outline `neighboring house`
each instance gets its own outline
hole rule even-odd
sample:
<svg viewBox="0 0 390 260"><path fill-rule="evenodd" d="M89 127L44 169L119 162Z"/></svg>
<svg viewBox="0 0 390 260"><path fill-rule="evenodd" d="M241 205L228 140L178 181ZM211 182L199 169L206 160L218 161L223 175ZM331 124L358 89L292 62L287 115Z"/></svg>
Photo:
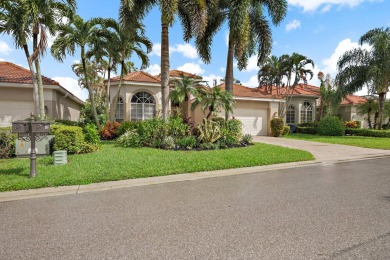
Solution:
<svg viewBox="0 0 390 260"><path fill-rule="evenodd" d="M34 112L35 108L35 102L33 98L33 86L30 71L24 68L9 62L0 62L0 126L9 126L14 121L29 118L31 112ZM79 120L81 108L84 102L65 89L57 82L46 77L42 76L44 92L45 111L46 115L54 119L59 119L77 121Z"/></svg>
<svg viewBox="0 0 390 260"><path fill-rule="evenodd" d="M136 121L151 118L161 110L161 88L160 75L154 76L142 71L128 73L125 77L121 89L116 112L116 121ZM276 89L272 94L262 89L246 87L238 84L233 84L233 97L235 101L235 108L232 117L239 119L243 124L243 132L247 134L258 135L271 135L270 120L279 114L281 107L284 106L285 101L282 95L276 95ZM320 94L319 87L301 84L294 88L293 94L289 95L286 107L286 122L296 124L306 122L314 122L316 115L316 109ZM178 78L182 75L187 77L191 77L197 81L202 82L202 77L181 71L174 70L170 72L170 78ZM205 115L199 108L191 112L190 120L195 124L201 123ZM119 76L111 79L110 97L114 97L116 93L119 82ZM357 105L353 102L350 104L342 104L340 110L344 109L347 116L347 107L352 107ZM224 117L224 111L221 111L218 116ZM352 111L349 119L343 120L351 120L354 115ZM353 101L360 97L352 96ZM224 89L225 85L223 84L219 86Z"/></svg>
<svg viewBox="0 0 390 260"><path fill-rule="evenodd" d="M353 95L347 95L342 101L339 108L339 114L343 121L361 121L362 123L362 127L367 128L368 128L368 123L365 119L366 115L359 115L357 112L357 107L361 104L367 102L367 98Z"/></svg>

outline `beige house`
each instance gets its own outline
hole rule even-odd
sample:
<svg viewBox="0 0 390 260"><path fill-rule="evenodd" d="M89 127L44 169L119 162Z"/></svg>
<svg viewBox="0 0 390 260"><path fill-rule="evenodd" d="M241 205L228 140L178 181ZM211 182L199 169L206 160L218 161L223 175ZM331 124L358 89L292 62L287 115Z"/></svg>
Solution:
<svg viewBox="0 0 390 260"><path fill-rule="evenodd" d="M33 95L33 88L30 71L24 68L9 62L0 62L0 126L7 126L11 125L11 122L28 118L31 112L35 110ZM59 119L75 121L79 120L81 108L84 102L75 96L55 81L43 76L45 112L48 116L54 119Z"/></svg>

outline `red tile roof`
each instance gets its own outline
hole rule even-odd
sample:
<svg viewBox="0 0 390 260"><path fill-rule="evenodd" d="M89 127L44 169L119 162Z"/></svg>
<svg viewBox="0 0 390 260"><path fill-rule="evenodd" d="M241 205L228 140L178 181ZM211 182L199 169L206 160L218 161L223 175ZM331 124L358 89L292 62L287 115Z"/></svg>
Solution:
<svg viewBox="0 0 390 260"><path fill-rule="evenodd" d="M341 105L355 105L365 103L367 100L367 98L353 95L348 95L342 100Z"/></svg>
<svg viewBox="0 0 390 260"><path fill-rule="evenodd" d="M202 78L202 77L195 74L193 74L186 72L178 70L171 70L169 73L170 77L179 77L183 76L195 79L197 79L201 80ZM157 78L161 79L161 74L160 74L156 76Z"/></svg>
<svg viewBox="0 0 390 260"><path fill-rule="evenodd" d="M31 74L30 71L22 67L12 63L8 62L0 61L0 82L16 83L27 84L32 84ZM42 76L42 80L44 85L60 85L58 82L44 76Z"/></svg>
<svg viewBox="0 0 390 260"><path fill-rule="evenodd" d="M136 72L131 72L124 76L124 81L144 82L151 83L158 83L162 82L157 78L143 71L134 71ZM118 77L111 78L111 82L121 81L120 80L120 76L116 76Z"/></svg>
<svg viewBox="0 0 390 260"><path fill-rule="evenodd" d="M273 95L263 89L255 88L251 88L237 84L233 84L233 96L238 97L248 97L261 98L265 98L282 99L282 96L277 96L275 91ZM225 83L222 84L218 86L222 88L220 89L225 89Z"/></svg>

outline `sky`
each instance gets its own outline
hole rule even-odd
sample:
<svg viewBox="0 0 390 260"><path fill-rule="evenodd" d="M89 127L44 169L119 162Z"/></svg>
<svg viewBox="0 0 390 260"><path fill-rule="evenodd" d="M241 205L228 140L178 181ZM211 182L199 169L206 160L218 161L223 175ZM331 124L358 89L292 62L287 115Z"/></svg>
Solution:
<svg viewBox="0 0 390 260"><path fill-rule="evenodd" d="M340 56L346 51L359 46L358 41L361 35L374 28L390 26L390 0L288 0L288 10L285 19L277 26L272 26L273 42L272 54L278 56L297 52L313 60L315 64L313 70L315 75L309 84L319 86L319 82L316 76L319 70L334 77L337 73L336 64ZM170 69L177 69L200 75L211 84L215 78L218 82L224 78L227 56L227 46L228 28L226 23L214 38L212 49L212 59L210 64L204 64L198 56L193 42L186 43L183 39L183 32L179 21L177 18L175 23L170 29ZM87 99L87 91L79 88L77 81L77 77L70 68L73 63L80 60L80 53L76 52L74 56L68 56L63 63L53 60L49 48L41 62L42 74L57 81L64 87L83 100ZM157 76L160 72L160 49L161 37L160 14L158 8L153 8L145 18L146 34L153 43L153 51L149 54L150 65L145 71ZM77 13L86 20L95 17L118 18L119 0L79 0ZM7 35L0 35L0 60L9 61L27 68L27 62L23 50L15 48L12 38ZM240 72L235 65L234 72L234 77L244 85L250 87L258 87L257 74L259 69L256 64L256 56L252 56L246 69ZM139 68L140 64L136 57L131 58ZM356 94L362 95L367 94L366 89ZM53 42L54 36L49 43Z"/></svg>

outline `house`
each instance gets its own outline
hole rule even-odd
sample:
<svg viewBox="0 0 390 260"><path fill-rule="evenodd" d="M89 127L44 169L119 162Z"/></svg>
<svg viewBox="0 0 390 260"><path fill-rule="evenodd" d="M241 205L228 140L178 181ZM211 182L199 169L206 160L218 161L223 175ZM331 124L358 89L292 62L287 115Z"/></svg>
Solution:
<svg viewBox="0 0 390 260"><path fill-rule="evenodd" d="M271 94L263 89L246 87L238 84L233 84L233 98L235 102L233 117L239 119L243 125L243 132L247 134L258 135L271 135L270 120L274 117L278 115L283 106L286 110L286 123L296 124L306 122L314 122L316 115L316 109L320 94L319 87L301 84L296 86L286 102L282 95L278 95L275 89ZM116 112L116 120L121 121L131 121L144 120L152 117L161 110L161 94L160 75L154 76L142 71L128 73L124 78L121 89ZM187 77L192 77L195 81L202 82L202 77L181 71L174 70L170 72L170 78L180 78L181 74ZM199 107L190 113L190 118L194 124L201 123L205 115ZM115 97L119 83L119 76L111 79L110 97ZM342 104L341 111L345 111L345 117L348 113L346 108L356 106L357 96L353 96L349 99L354 100L349 104ZM224 117L224 111L221 111L218 116ZM222 84L220 86L223 90L226 86Z"/></svg>
<svg viewBox="0 0 390 260"><path fill-rule="evenodd" d="M33 95L33 86L30 71L22 67L9 62L0 61L0 126L9 126L14 120L22 120L28 118L35 109ZM54 119L59 119L77 121L79 120L81 108L84 102L75 96L70 92L64 88L57 82L46 77L42 76L44 93L45 114Z"/></svg>

